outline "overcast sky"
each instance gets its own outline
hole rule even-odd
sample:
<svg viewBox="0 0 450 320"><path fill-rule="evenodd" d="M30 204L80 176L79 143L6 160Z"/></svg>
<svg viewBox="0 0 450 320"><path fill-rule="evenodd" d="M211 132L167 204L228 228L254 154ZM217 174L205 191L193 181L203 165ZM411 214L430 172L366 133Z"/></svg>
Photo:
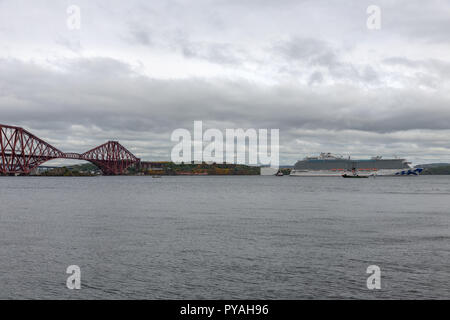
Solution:
<svg viewBox="0 0 450 320"><path fill-rule="evenodd" d="M380 1L264 0L92 1L0 0L0 123L22 126L64 151L83 152L111 139L117 140L144 160L168 160L174 143L170 141L171 132L179 127L193 130L193 120L203 120L205 128L280 128L280 164L292 164L298 159L321 152L333 152L357 158L376 155L405 157L415 163L450 161L450 0L420 0ZM381 10L381 30L371 30L366 26L368 5L378 5ZM67 27L67 7L77 5L81 11L81 28L73 30Z"/></svg>

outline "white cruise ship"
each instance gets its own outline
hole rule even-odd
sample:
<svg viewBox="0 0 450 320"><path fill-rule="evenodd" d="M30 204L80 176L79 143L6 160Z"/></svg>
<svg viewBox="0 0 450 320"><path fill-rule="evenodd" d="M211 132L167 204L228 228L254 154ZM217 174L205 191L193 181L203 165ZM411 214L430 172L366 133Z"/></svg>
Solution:
<svg viewBox="0 0 450 320"><path fill-rule="evenodd" d="M316 157L307 157L304 159L297 162L290 174L292 176L339 176L353 174L351 175L366 176L384 176L407 175L418 175L422 172L423 168L412 168L409 162L404 159L382 159L382 156L373 157L369 159L351 159L350 157L346 158L328 153L322 153Z"/></svg>

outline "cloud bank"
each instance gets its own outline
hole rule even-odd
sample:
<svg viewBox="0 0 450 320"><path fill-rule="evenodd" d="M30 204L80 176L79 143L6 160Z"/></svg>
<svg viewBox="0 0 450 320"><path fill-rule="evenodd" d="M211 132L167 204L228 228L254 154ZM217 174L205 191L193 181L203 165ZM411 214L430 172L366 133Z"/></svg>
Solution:
<svg viewBox="0 0 450 320"><path fill-rule="evenodd" d="M442 1L417 2L413 1L381 2L382 28L376 31L366 29L368 1L299 1L194 1L169 1L150 3L143 1L78 1L81 12L81 30L69 30L66 25L66 4L43 1L7 1L0 1L0 123L23 126L62 150L79 152L112 139L118 140L138 156L147 160L168 160L173 145L169 135L177 128L192 129L194 120L202 120L206 128L280 128L281 164L290 164L307 155L326 151L358 157L377 155L406 157L414 162L450 161L450 57L450 37L449 4Z"/></svg>

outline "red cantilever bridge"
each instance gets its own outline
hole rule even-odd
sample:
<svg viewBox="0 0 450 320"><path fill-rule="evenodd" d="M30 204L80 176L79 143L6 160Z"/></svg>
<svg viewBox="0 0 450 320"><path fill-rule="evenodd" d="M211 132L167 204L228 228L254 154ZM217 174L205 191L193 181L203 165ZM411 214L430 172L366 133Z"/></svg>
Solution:
<svg viewBox="0 0 450 320"><path fill-rule="evenodd" d="M110 141L86 152L81 154L75 153L64 153L51 145L22 128L0 124L0 145L1 149L0 168L0 174L7 175L26 175L43 163L50 160L57 159L72 159L89 161L97 166L106 175L117 175L124 174L128 168L139 163L141 161L116 141Z"/></svg>

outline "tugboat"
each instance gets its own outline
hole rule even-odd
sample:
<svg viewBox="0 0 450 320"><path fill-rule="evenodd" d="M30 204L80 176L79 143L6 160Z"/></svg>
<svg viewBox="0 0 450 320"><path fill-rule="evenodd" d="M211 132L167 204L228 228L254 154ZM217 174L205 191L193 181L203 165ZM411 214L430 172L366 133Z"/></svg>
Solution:
<svg viewBox="0 0 450 320"><path fill-rule="evenodd" d="M341 176L344 178L368 178L368 176L351 175L350 175L345 174Z"/></svg>
<svg viewBox="0 0 450 320"><path fill-rule="evenodd" d="M368 176L361 176L357 174L356 168L352 168L352 175L344 174L341 176L344 178L368 178Z"/></svg>

